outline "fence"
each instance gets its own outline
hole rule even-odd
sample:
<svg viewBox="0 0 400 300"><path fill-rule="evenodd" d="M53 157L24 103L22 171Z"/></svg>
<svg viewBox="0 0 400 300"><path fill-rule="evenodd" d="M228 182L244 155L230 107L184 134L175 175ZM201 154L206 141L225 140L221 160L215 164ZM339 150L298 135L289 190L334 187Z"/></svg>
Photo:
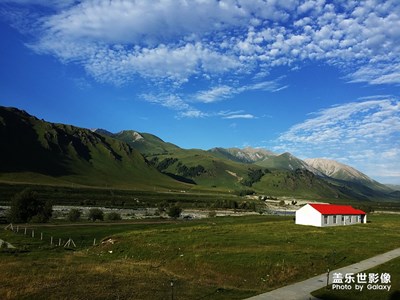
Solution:
<svg viewBox="0 0 400 300"><path fill-rule="evenodd" d="M21 234L27 237L39 239L45 244L48 243L52 247L76 248L78 243L78 248L82 248L92 246L96 246L96 238L90 239L91 240L86 239L82 239L77 243L71 237L65 238L67 237L56 237L50 234L46 235L43 231L39 231L35 228L23 226L21 227L18 225L15 226L11 223L3 229L14 232L16 234Z"/></svg>

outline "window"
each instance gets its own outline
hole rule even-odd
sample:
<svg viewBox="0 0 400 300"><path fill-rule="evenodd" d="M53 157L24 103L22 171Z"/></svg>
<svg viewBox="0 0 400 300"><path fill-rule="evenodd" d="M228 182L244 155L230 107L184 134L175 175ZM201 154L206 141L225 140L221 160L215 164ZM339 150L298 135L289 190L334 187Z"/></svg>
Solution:
<svg viewBox="0 0 400 300"><path fill-rule="evenodd" d="M342 216L342 223L346 222L345 221L345 216Z"/></svg>
<svg viewBox="0 0 400 300"><path fill-rule="evenodd" d="M324 215L324 224L328 224L328 216Z"/></svg>
<svg viewBox="0 0 400 300"><path fill-rule="evenodd" d="M336 224L337 222L337 217L335 214L333 217L333 223Z"/></svg>

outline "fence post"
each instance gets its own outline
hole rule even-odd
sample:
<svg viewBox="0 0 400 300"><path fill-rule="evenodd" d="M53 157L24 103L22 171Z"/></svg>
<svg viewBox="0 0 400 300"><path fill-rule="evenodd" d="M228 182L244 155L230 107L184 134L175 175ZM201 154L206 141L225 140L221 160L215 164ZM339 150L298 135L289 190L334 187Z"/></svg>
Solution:
<svg viewBox="0 0 400 300"><path fill-rule="evenodd" d="M94 247L96 244L96 238L94 238L93 245Z"/></svg>
<svg viewBox="0 0 400 300"><path fill-rule="evenodd" d="M41 231L41 240L43 240L43 233Z"/></svg>
<svg viewBox="0 0 400 300"><path fill-rule="evenodd" d="M34 233L34 229L32 229L32 238L34 238L35 234Z"/></svg>
<svg viewBox="0 0 400 300"><path fill-rule="evenodd" d="M51 239L50 244L52 247L53 243L53 237L51 235Z"/></svg>

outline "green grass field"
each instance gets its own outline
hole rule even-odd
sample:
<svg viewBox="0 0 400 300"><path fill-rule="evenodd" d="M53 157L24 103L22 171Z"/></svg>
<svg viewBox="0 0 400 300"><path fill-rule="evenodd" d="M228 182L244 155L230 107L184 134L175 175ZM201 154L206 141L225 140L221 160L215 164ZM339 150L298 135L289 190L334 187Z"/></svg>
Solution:
<svg viewBox="0 0 400 300"><path fill-rule="evenodd" d="M142 207L157 207L158 204L163 202L178 203L183 207L212 207L216 201L231 200L239 202L247 201L233 194L224 193L193 190L189 189L185 190L161 190L119 189L107 187L81 187L72 185L68 186L56 185L13 184L0 182L0 205L8 205L14 195L28 188L33 190L38 193L40 199L47 200L52 200L54 205L84 205L131 208Z"/></svg>
<svg viewBox="0 0 400 300"><path fill-rule="evenodd" d="M271 216L234 217L214 218L195 221L119 224L89 224L46 226L35 226L36 238L25 236L21 231L17 234L9 231L0 230L0 237L18 247L18 251L3 250L0 254L1 263L0 284L0 299L171 299L173 292L175 299L241 299L277 288L325 272L328 266L332 269L351 264L383 252L399 247L400 218L395 215L370 215L371 223L343 227L321 228L295 225L291 218ZM49 236L74 239L78 247L74 252L49 245ZM94 237L98 240L112 238L113 243L98 244L92 247ZM38 232L43 232L45 238L41 242Z"/></svg>

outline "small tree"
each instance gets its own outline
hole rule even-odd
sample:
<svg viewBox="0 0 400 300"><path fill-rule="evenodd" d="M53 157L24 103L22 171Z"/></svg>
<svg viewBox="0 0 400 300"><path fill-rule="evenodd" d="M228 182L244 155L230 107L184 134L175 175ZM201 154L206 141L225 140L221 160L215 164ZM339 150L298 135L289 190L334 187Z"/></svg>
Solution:
<svg viewBox="0 0 400 300"><path fill-rule="evenodd" d="M53 210L52 209L52 204L50 200L44 201L39 199L37 193L29 189L26 189L19 193L18 193L12 198L10 210L8 214L8 218L9 222L21 223L28 222L47 222L51 218Z"/></svg>
<svg viewBox="0 0 400 300"><path fill-rule="evenodd" d="M70 210L67 216L67 220L72 222L76 222L80 220L81 215L81 211L78 209L74 208Z"/></svg>
<svg viewBox="0 0 400 300"><path fill-rule="evenodd" d="M181 207L177 205L172 205L174 206L169 207L168 212L168 216L175 219L179 218L182 212L182 208Z"/></svg>
<svg viewBox="0 0 400 300"><path fill-rule="evenodd" d="M98 208L93 208L89 210L89 220L92 220L93 222L97 220L104 220L104 214L102 210Z"/></svg>

